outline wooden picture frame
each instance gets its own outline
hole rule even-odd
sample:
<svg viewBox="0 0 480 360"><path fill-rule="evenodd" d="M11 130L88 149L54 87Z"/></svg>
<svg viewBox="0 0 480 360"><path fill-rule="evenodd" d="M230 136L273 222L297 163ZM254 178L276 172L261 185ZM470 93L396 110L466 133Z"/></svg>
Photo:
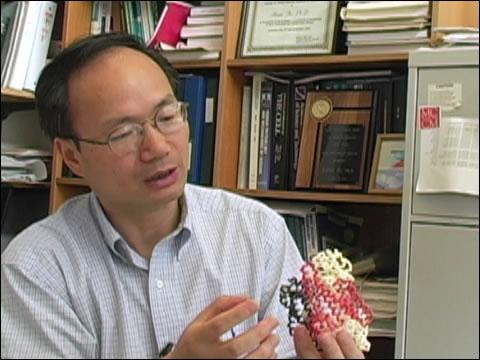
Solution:
<svg viewBox="0 0 480 360"><path fill-rule="evenodd" d="M405 156L405 134L378 134L376 140L374 156L370 175L369 188L369 193L378 194L401 194L403 187L404 164Z"/></svg>
<svg viewBox="0 0 480 360"><path fill-rule="evenodd" d="M335 49L340 6L337 1L320 1L275 2L245 1L243 5L239 46L237 53L239 57L286 56L317 55L330 55L334 53Z"/></svg>
<svg viewBox="0 0 480 360"><path fill-rule="evenodd" d="M306 101L296 178L296 187L326 190L361 190L364 186L364 177L368 137L372 115L374 111L374 92L370 90L341 90L333 91L308 92Z"/></svg>

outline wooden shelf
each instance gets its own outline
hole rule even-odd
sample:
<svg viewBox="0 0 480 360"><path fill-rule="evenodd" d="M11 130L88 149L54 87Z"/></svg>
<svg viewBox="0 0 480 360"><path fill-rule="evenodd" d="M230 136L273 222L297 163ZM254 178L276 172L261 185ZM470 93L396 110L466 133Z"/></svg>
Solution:
<svg viewBox="0 0 480 360"><path fill-rule="evenodd" d="M317 202L335 202L354 203L377 204L402 204L402 199L401 195L379 195L363 194L341 193L312 192L290 191L276 191L270 190L266 191L252 190L224 189L230 191L243 195L256 198L266 198L284 200L297 200Z"/></svg>
<svg viewBox="0 0 480 360"><path fill-rule="evenodd" d="M50 182L46 181L35 182L31 182L11 181L1 181L1 185L10 187L14 188L18 188L39 189L46 189L50 188Z"/></svg>
<svg viewBox="0 0 480 360"><path fill-rule="evenodd" d="M81 178L57 178L56 180L56 184L59 185L64 185L82 187L88 187L87 183L86 183L85 179Z"/></svg>
<svg viewBox="0 0 480 360"><path fill-rule="evenodd" d="M172 65L175 69L179 70L198 69L219 69L220 67L220 62L219 60L215 60L213 61L204 61L190 62L186 62L172 63Z"/></svg>
<svg viewBox="0 0 480 360"><path fill-rule="evenodd" d="M376 69L397 67L404 67L408 60L408 53L400 53L396 54L352 55L305 56L297 57L276 57L254 58L245 58L235 59L227 61L227 67L231 68L248 69L293 69L312 68L321 65L323 70L325 67L334 69L349 68L364 68L374 66Z"/></svg>
<svg viewBox="0 0 480 360"><path fill-rule="evenodd" d="M4 102L28 102L32 101L36 98L35 97L33 93L28 91L23 91L6 88L2 88L1 91L1 101Z"/></svg>

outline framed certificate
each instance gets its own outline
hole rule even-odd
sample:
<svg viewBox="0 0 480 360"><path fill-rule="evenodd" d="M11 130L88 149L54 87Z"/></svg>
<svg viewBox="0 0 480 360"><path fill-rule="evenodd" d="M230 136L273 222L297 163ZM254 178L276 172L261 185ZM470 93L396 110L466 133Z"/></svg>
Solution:
<svg viewBox="0 0 480 360"><path fill-rule="evenodd" d="M338 1L245 1L243 6L241 39L238 53L239 57L275 56L332 54L335 47L336 32L338 16Z"/></svg>

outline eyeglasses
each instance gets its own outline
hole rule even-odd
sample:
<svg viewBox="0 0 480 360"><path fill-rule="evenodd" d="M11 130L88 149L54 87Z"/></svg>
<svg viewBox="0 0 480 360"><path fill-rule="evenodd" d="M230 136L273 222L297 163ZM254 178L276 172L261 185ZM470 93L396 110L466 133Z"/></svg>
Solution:
<svg viewBox="0 0 480 360"><path fill-rule="evenodd" d="M187 114L188 104L180 101L175 101L158 109L154 116L146 120L142 123L131 122L125 124L111 132L108 136L106 141L101 141L71 136L70 138L77 141L84 142L96 145L108 145L111 151L117 155L124 156L130 153L137 151L143 140L145 132L144 128L147 123L152 123L155 128L164 135L169 135L178 131L187 119Z"/></svg>

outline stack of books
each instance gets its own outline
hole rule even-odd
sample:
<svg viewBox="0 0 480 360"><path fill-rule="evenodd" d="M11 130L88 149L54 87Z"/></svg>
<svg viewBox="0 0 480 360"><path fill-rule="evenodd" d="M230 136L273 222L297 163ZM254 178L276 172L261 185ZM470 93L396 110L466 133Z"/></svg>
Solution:
<svg viewBox="0 0 480 360"><path fill-rule="evenodd" d="M394 277L390 278L369 278L363 279L357 278L356 283L364 299L372 307L374 314L374 322L370 325L369 336L388 337L395 337L397 307L398 285L398 278Z"/></svg>
<svg viewBox="0 0 480 360"><path fill-rule="evenodd" d="M171 62L188 62L202 60L219 60L223 43L224 19L224 13L225 5L223 1L203 1L197 6L192 6L185 24L181 27L179 40L175 47L161 46L163 55Z"/></svg>
<svg viewBox="0 0 480 360"><path fill-rule="evenodd" d="M430 8L429 1L408 1L404 2L392 1L349 1L346 7L341 9L341 17L344 22L343 31L347 33L347 40L348 54L363 54L404 52L423 47L428 47L430 43L429 29L430 25Z"/></svg>
<svg viewBox="0 0 480 360"><path fill-rule="evenodd" d="M185 43L184 48L201 48L213 51L221 51L222 46L224 23L224 4L220 5L210 6L203 5L197 6L191 9L190 15L187 19L187 24L181 29L181 37Z"/></svg>

